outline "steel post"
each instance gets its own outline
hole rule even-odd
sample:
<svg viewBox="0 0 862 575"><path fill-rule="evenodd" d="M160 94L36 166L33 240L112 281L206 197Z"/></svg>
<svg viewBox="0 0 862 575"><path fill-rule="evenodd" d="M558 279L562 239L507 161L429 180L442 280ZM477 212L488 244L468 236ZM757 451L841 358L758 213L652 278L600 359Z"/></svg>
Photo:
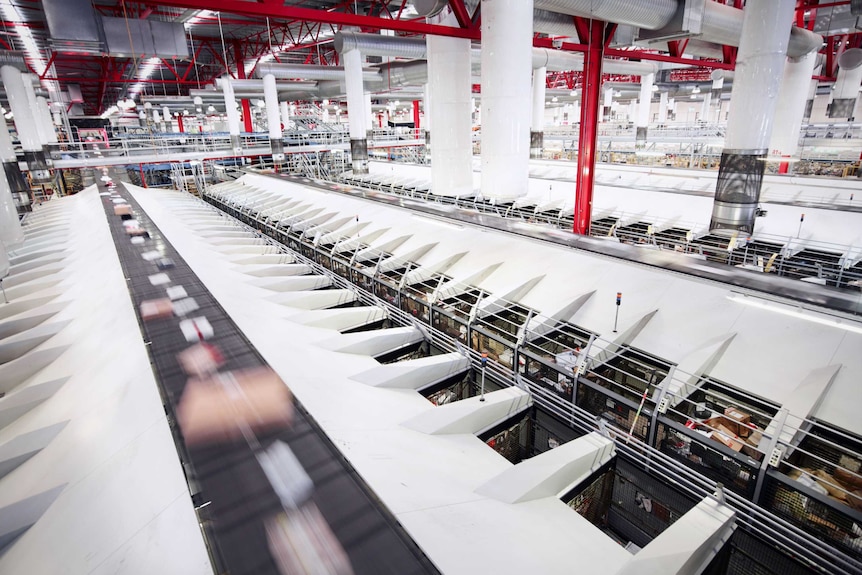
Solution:
<svg viewBox="0 0 862 575"><path fill-rule="evenodd" d="M588 236L590 229L594 176L597 148L597 134L604 45L604 35L605 23L597 20L589 20L589 42L584 61L583 87L579 137L578 168L576 179L576 190L574 224L574 233Z"/></svg>

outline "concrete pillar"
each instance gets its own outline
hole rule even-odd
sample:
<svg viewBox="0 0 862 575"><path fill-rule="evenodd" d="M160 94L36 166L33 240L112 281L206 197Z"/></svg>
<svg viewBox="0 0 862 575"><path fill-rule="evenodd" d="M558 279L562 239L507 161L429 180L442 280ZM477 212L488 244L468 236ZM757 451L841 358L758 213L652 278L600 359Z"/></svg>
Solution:
<svg viewBox="0 0 862 575"><path fill-rule="evenodd" d="M862 79L862 48L853 48L842 53L838 60L839 69L833 89L831 102L828 109L828 118L852 118Z"/></svg>
<svg viewBox="0 0 862 575"><path fill-rule="evenodd" d="M482 197L498 200L510 200L527 194L529 163L529 136L531 113L532 31L533 0L495 0L483 3L481 60L482 72L482 99L481 103L482 129Z"/></svg>
<svg viewBox="0 0 862 575"><path fill-rule="evenodd" d="M233 87L230 82L230 78L226 77L221 81L226 110L226 114L232 151L236 154L240 154L242 150L241 148L239 116L235 97Z"/></svg>
<svg viewBox="0 0 862 575"><path fill-rule="evenodd" d="M530 142L530 158L541 158L543 147L543 135L545 107L546 81L547 67L541 67L533 69L532 88L532 112Z"/></svg>
<svg viewBox="0 0 862 575"><path fill-rule="evenodd" d="M274 162L279 162L284 159L282 134L277 89L275 76L271 74L266 74L262 79L269 137L272 155Z"/></svg>
<svg viewBox="0 0 862 575"><path fill-rule="evenodd" d="M361 53L357 50L350 50L340 54L345 71L345 83L348 107L348 117L352 164L353 174L368 174L367 124L365 120L365 101L363 81L362 58Z"/></svg>
<svg viewBox="0 0 862 575"><path fill-rule="evenodd" d="M10 107L13 113L15 126L24 152L24 158L34 182L39 183L46 183L50 181L50 173L39 135L37 131L35 118L29 102L22 73L16 68L10 65L4 65L0 70L0 76L6 89Z"/></svg>
<svg viewBox="0 0 862 575"><path fill-rule="evenodd" d="M662 125L667 122L668 103L668 93L664 91L660 93L660 98L658 114L658 124Z"/></svg>
<svg viewBox="0 0 862 575"><path fill-rule="evenodd" d="M779 93L774 126L769 146L770 155L790 157L796 154L807 101L808 91L817 58L817 52L812 52L797 59L788 58L786 63Z"/></svg>
<svg viewBox="0 0 862 575"><path fill-rule="evenodd" d="M749 235L753 232L765 165L764 161L771 136L792 22L795 10L795 0L749 0L743 12L744 17L731 98L731 106L724 151L722 153L710 226L712 233Z"/></svg>
<svg viewBox="0 0 862 575"><path fill-rule="evenodd" d="M641 75L640 91L637 109L637 115L635 124L636 128L636 148L641 149L646 145L647 133L649 123L652 94L652 90L654 83L654 74Z"/></svg>
<svg viewBox="0 0 862 575"><path fill-rule="evenodd" d="M30 204L30 197L28 191L28 186L25 178L21 171L15 151L12 143L7 124L4 116L0 113L0 161L2 161L5 175L5 179L16 204L26 210Z"/></svg>
<svg viewBox="0 0 862 575"><path fill-rule="evenodd" d="M430 107L426 108L426 125L428 130L433 122L435 136L433 158L431 165L432 183L432 193L441 196L462 196L471 194L473 190L471 115L471 49L470 40L430 35L426 37L428 65L428 92L430 96ZM430 140L426 133L426 145ZM449 24L444 17L443 25ZM451 14L446 17L455 20Z"/></svg>

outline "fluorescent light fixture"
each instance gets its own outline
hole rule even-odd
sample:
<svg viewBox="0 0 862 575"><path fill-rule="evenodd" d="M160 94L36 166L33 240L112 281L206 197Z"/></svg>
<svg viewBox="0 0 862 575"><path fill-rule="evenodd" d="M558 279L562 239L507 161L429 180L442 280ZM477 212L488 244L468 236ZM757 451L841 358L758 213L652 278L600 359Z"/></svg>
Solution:
<svg viewBox="0 0 862 575"><path fill-rule="evenodd" d="M797 306L793 306L735 292L731 292L726 299L750 306L818 324L836 328L855 333L862 334L862 322L858 322L848 319L833 317Z"/></svg>
<svg viewBox="0 0 862 575"><path fill-rule="evenodd" d="M156 57L151 57L145 61L145 62L139 69L137 75L138 82L129 90L129 97L133 99L137 95L145 88L145 82L152 74L158 66L160 62L160 58Z"/></svg>

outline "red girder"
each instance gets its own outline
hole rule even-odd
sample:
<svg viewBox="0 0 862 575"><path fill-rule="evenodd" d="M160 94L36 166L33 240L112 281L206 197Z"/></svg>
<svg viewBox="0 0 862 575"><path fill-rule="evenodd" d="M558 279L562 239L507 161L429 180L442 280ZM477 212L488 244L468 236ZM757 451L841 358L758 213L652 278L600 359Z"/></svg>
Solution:
<svg viewBox="0 0 862 575"><path fill-rule="evenodd" d="M257 3L240 0L142 0L143 4L155 6L159 5L193 9L210 10L251 16L298 20L342 25L366 27L377 29L383 29L475 39L479 39L479 30L472 28L467 29L428 24L421 19L411 20L393 20L386 18L359 15L346 12L339 12L265 3Z"/></svg>

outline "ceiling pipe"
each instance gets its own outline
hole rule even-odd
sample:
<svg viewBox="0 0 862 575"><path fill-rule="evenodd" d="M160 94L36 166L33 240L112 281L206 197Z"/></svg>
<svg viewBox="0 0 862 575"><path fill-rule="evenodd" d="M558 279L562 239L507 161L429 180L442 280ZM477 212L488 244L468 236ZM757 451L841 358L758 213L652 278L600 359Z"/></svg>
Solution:
<svg viewBox="0 0 862 575"><path fill-rule="evenodd" d="M534 7L573 16L592 18L653 30L660 29L669 23L676 12L678 4L677 0L606 0L598 3L591 0L534 0ZM700 40L722 45L739 46L742 31L743 11L711 0L706 0L704 7ZM822 47L823 39L820 35L797 26L792 26L787 52L787 56L797 58Z"/></svg>
<svg viewBox="0 0 862 575"><path fill-rule="evenodd" d="M344 67L338 66L302 65L271 63L257 64L256 75L260 78L270 73L277 79L329 80L345 80L345 74ZM363 81L380 81L379 71L366 67L363 71Z"/></svg>
<svg viewBox="0 0 862 575"><path fill-rule="evenodd" d="M233 79L220 78L216 80L216 84L219 88L224 81L229 81L234 88L234 91L238 94L242 92L258 92L263 93L264 87L264 83L262 79ZM277 81L276 86L279 91L293 90L306 90L316 88L317 82L287 81Z"/></svg>
<svg viewBox="0 0 862 575"><path fill-rule="evenodd" d="M334 36L333 43L335 50L340 54L347 51L356 49L368 56L393 57L398 57L414 59L426 59L427 50L425 38L409 38L403 37L340 31Z"/></svg>

